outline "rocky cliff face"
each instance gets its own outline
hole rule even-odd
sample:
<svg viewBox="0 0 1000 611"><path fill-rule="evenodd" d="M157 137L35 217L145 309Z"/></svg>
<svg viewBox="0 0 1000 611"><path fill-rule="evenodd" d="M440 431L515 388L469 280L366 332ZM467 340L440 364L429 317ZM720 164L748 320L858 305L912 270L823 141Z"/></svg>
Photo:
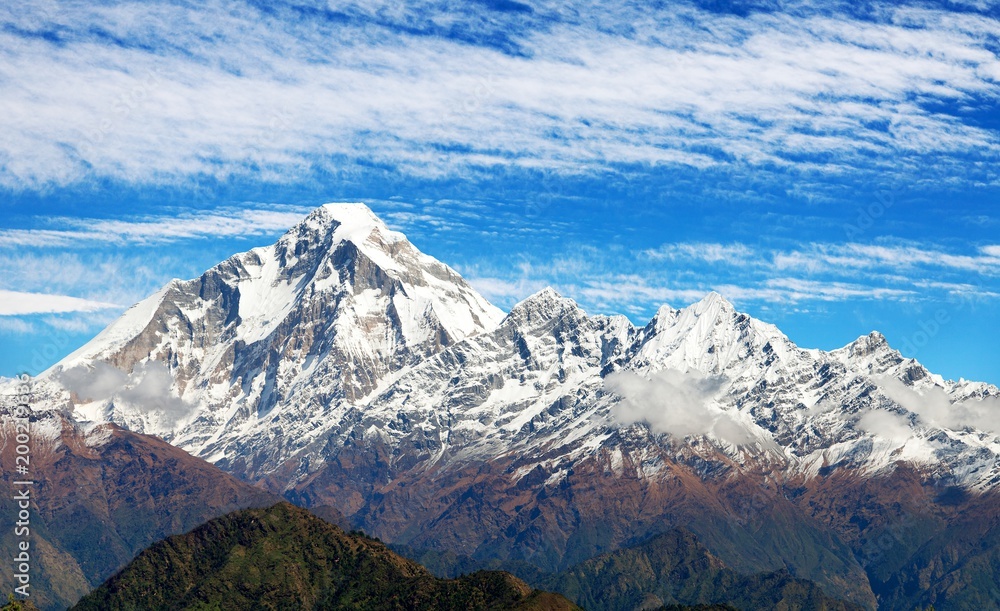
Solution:
<svg viewBox="0 0 1000 611"><path fill-rule="evenodd" d="M981 383L945 381L894 350L876 332L832 353L798 348L775 327L742 314L716 293L680 311L665 306L640 329L622 317L591 316L550 289L532 295L504 317L451 270L420 252L358 204L322 207L271 246L234 256L193 281L174 281L50 371L42 385L47 400L91 421L109 420L138 431L153 432L236 475L306 505L327 505L379 536L416 547L456 551L480 558L507 558L554 571L678 525L688 528L729 565L740 570L789 570L867 606L875 605L871 563L860 555L870 526L852 523L828 504L854 490L858 513L881 502L856 490L910 472L930 504L921 510L943 529L953 522L941 491L955 489L977 500L1000 485L999 390Z"/></svg>

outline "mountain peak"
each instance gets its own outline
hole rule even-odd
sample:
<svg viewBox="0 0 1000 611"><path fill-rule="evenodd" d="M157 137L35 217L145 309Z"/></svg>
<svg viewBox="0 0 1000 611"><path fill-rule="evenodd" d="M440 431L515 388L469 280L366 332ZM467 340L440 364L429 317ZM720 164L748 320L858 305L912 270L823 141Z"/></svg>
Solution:
<svg viewBox="0 0 1000 611"><path fill-rule="evenodd" d="M364 288L381 289L385 273L405 283L426 284L426 272L450 283L458 277L455 272L435 259L420 252L403 233L392 230L364 203L327 203L313 210L301 221L286 232L274 245L253 250L264 259L275 257L279 264L275 271L283 281L319 272L321 278L330 272L347 271L353 284L358 274L370 282L364 283ZM249 253L241 253L233 257L242 260Z"/></svg>
<svg viewBox="0 0 1000 611"><path fill-rule="evenodd" d="M573 299L562 296L551 287L545 287L521 301L512 308L509 316L531 322L539 318L546 319L554 318L568 311L579 311L579 307Z"/></svg>
<svg viewBox="0 0 1000 611"><path fill-rule="evenodd" d="M735 308L732 303L727 300L719 293L711 290L705 297L691 306L695 314L699 316L706 314L717 314L724 311L729 312L734 312Z"/></svg>
<svg viewBox="0 0 1000 611"><path fill-rule="evenodd" d="M656 313L650 321L650 328L660 330L666 329L674 325L679 315L680 311L675 309L666 304L659 307Z"/></svg>
<svg viewBox="0 0 1000 611"><path fill-rule="evenodd" d="M661 306L649 323L651 329L663 330L672 327L682 321L686 321L689 326L699 322L703 328L707 322L713 320L719 323L722 314L735 314L736 310L732 303L715 291L711 291L700 300L688 306L678 310L674 309L667 305Z"/></svg>
<svg viewBox="0 0 1000 611"><path fill-rule="evenodd" d="M281 242L296 243L303 239L312 242L322 242L328 239L330 246L345 242L351 242L360 247L370 240L373 233L377 233L383 242L391 243L406 240L403 234L390 230L383 221L364 203L327 203L315 209L298 224L290 229L283 237Z"/></svg>
<svg viewBox="0 0 1000 611"><path fill-rule="evenodd" d="M550 286L547 286L530 296L524 301L533 300L538 300L551 301L565 299L554 289Z"/></svg>
<svg viewBox="0 0 1000 611"><path fill-rule="evenodd" d="M362 398L397 371L468 336L495 329L504 316L449 267L416 249L403 234L391 230L364 204L326 204L314 210L273 244L234 255L193 280L175 281L134 308L60 365L64 369L99 359L128 374L140 363L157 361L163 365L163 381L187 416L205 418L190 428L165 410L144 410L111 399L118 390L109 391L92 405L98 418L113 417L139 430L169 437L182 430L189 448L227 439L231 428L250 422L276 405L292 405L303 414L312 409L307 400L290 399L291 395L335 397L349 401ZM236 416L226 416L235 404L245 405Z"/></svg>
<svg viewBox="0 0 1000 611"><path fill-rule="evenodd" d="M329 215L333 218L343 222L353 218L366 218L381 222L372 210L365 204L361 202L330 202L320 206L317 210Z"/></svg>
<svg viewBox="0 0 1000 611"><path fill-rule="evenodd" d="M884 335L877 331L872 331L871 333L861 336L853 342L845 347L853 357L866 356L878 352L886 351L891 349Z"/></svg>
<svg viewBox="0 0 1000 611"><path fill-rule="evenodd" d="M555 304L571 304L575 307L576 303L572 299L564 297L551 287L548 286L527 297L514 307L517 308L522 306L536 308L540 306L545 307Z"/></svg>
<svg viewBox="0 0 1000 611"><path fill-rule="evenodd" d="M780 359L788 357L793 348L787 338L774 326L754 319L737 311L734 305L713 290L699 301L679 310L662 307L646 327L643 343L636 353L641 362L683 370L692 369L707 373L715 374L724 370L741 372L748 368L756 370L768 363L770 354L777 353Z"/></svg>
<svg viewBox="0 0 1000 611"><path fill-rule="evenodd" d="M384 230L390 233L388 229L383 220L379 217L364 203L326 203L312 213L337 224L337 233L342 234L344 239L350 239L350 236L361 236L366 237L375 229Z"/></svg>
<svg viewBox="0 0 1000 611"><path fill-rule="evenodd" d="M832 351L830 354L846 365L877 375L889 374L894 376L901 375L913 380L930 375L917 361L905 359L900 352L890 346L885 336L875 330L870 333L862 336L842 348Z"/></svg>

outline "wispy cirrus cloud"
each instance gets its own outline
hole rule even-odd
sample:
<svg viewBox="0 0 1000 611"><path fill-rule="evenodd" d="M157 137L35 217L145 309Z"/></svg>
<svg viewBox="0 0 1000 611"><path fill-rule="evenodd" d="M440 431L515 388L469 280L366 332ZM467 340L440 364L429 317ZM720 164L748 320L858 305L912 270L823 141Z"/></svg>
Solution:
<svg viewBox="0 0 1000 611"><path fill-rule="evenodd" d="M780 248L742 243L678 242L640 251L609 253L575 248L573 254L553 257L549 262L518 262L502 274L502 265L482 263L464 266L474 285L489 289L507 306L548 284L599 312L649 313L662 304L681 305L697 301L713 289L738 304L766 304L776 307L799 307L809 304L862 302L913 303L930 300L976 303L1000 298L1000 263L993 245L967 248L965 253L930 243L903 242L888 244L829 243Z"/></svg>
<svg viewBox="0 0 1000 611"><path fill-rule="evenodd" d="M5 290L0 290L0 316L15 316L77 312L91 312L109 309L122 309L121 305L62 295L34 293Z"/></svg>
<svg viewBox="0 0 1000 611"><path fill-rule="evenodd" d="M331 1L320 6L274 3L264 7L162 2L7 8L3 19L12 25L0 33L0 77L20 85L0 92L3 104L0 184L20 188L69 183L93 176L151 183L191 175L221 176L244 172L279 181L295 180L318 164L341 171L355 162L386 164L415 176L440 176L505 165L584 172L617 164L678 165L700 168L736 164L809 173L891 172L905 175L952 172L972 159L993 163L1000 155L997 131L974 117L996 104L1000 62L990 42L1000 29L991 15L900 6L858 16L839 6L826 11L806 3L783 11L725 15L678 2L659 7L538 2L519 10L493 10L486 4L411 2L392 6Z"/></svg>
<svg viewBox="0 0 1000 611"><path fill-rule="evenodd" d="M36 329L32 323L23 319L15 317L4 317L0 316L0 332L17 335L26 335L35 333Z"/></svg>
<svg viewBox="0 0 1000 611"><path fill-rule="evenodd" d="M195 238L220 238L265 235L283 231L301 220L312 208L306 207L272 205L265 207L218 208L213 210L110 219L90 218L50 217L32 219L38 227L23 229L0 229L0 249L25 246L43 248L88 248L95 242L114 245L139 245L160 244Z"/></svg>
<svg viewBox="0 0 1000 611"><path fill-rule="evenodd" d="M517 302L525 297L545 288L547 285L543 279L530 280L523 278L515 280L511 280L492 277L484 277L476 276L468 279L471 285L481 294L492 302L507 305Z"/></svg>
<svg viewBox="0 0 1000 611"><path fill-rule="evenodd" d="M565 284L561 287L571 296L578 295L580 299L595 305L601 311L630 310L630 306L641 305L643 310L648 311L661 304L684 305L697 301L713 290L738 304L765 303L781 306L821 302L838 302L864 300L894 301L915 299L918 295L916 291L899 288L875 287L857 283L780 278L748 279L739 284L705 277L699 282L672 283L668 280L648 275L621 275L609 274L601 276L596 276L582 284Z"/></svg>
<svg viewBox="0 0 1000 611"><path fill-rule="evenodd" d="M669 260L690 259L714 263L726 261L737 265L753 263L756 258L756 254L753 248L741 243L728 244L710 243L674 243L662 245L655 249L648 249L640 254L652 260Z"/></svg>
<svg viewBox="0 0 1000 611"><path fill-rule="evenodd" d="M848 243L818 243L792 248L770 248L765 245L729 244L692 242L664 244L655 249L648 249L639 254L653 261L700 261L737 267L746 266L766 267L784 272L833 273L840 275L868 274L873 270L884 272L910 273L919 268L991 275L1000 273L1000 245L973 246L964 253L954 252L933 244L922 244L895 240L896 243L876 244Z"/></svg>
<svg viewBox="0 0 1000 611"><path fill-rule="evenodd" d="M774 253L772 257L775 267L791 270L800 269L817 272L838 269L868 270L879 268L906 270L920 267L993 274L1000 273L1000 248L994 245L979 247L974 254L956 254L932 247L908 245L876 245L849 243L848 244L816 245L809 249Z"/></svg>

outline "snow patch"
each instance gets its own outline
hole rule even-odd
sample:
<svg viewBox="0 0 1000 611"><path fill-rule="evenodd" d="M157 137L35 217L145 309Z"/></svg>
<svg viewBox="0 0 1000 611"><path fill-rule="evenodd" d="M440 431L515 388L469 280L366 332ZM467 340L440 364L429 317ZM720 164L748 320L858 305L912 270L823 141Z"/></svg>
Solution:
<svg viewBox="0 0 1000 611"><path fill-rule="evenodd" d="M239 282L239 314L241 321L238 331L238 338L249 344L259 341L270 335L273 331L285 318L295 304L296 288L291 279L285 280L279 278L282 268L275 254L274 245L257 250L263 265L248 267L250 277Z"/></svg>

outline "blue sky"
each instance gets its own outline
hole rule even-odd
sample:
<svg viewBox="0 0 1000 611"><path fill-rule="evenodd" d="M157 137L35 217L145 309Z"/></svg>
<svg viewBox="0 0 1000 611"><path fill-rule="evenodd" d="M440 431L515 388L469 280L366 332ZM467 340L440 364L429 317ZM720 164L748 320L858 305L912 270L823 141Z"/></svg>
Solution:
<svg viewBox="0 0 1000 611"><path fill-rule="evenodd" d="M45 368L172 277L193 277L231 253L270 242L311 208L328 201L364 201L423 250L454 266L498 306L505 307L550 284L592 313L624 313L641 325L664 303L681 307L716 289L741 309L780 326L799 346L831 349L877 328L898 348L942 375L1000 383L1000 175L1000 8L994 3L673 3L443 2L88 2L46 2L0 7L0 169L0 376Z"/></svg>

